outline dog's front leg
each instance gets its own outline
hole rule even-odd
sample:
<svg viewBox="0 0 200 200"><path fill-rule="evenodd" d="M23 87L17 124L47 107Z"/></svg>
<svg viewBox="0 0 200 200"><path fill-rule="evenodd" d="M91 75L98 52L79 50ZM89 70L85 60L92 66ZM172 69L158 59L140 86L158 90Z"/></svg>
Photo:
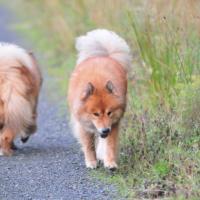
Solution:
<svg viewBox="0 0 200 200"><path fill-rule="evenodd" d="M118 143L118 125L114 127L113 127L110 134L105 139L105 148L104 163L104 167L108 168L112 170L116 169L117 167L117 162L116 164L117 159Z"/></svg>
<svg viewBox="0 0 200 200"><path fill-rule="evenodd" d="M84 130L80 130L79 135L79 141L81 144L83 152L84 152L85 160L86 167L89 168L93 169L97 167L97 163L95 149L95 135L90 133L85 132Z"/></svg>

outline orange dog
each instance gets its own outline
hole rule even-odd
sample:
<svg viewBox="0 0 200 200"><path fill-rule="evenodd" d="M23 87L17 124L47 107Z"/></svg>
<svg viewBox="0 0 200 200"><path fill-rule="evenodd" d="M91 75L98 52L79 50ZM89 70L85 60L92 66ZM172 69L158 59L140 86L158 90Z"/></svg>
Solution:
<svg viewBox="0 0 200 200"><path fill-rule="evenodd" d="M84 36L79 37L76 42L76 48L79 52L77 64L74 71L71 76L69 84L68 97L68 101L71 114L71 120L75 136L81 144L85 157L85 163L88 168L97 168L97 159L102 160L105 168L113 169L117 168L118 131L120 119L122 118L126 105L127 81L127 69L131 62L130 50L125 41L112 31L98 29L88 33Z"/></svg>
<svg viewBox="0 0 200 200"><path fill-rule="evenodd" d="M36 131L36 120L37 114L36 110L38 97L42 80L41 79L41 74L35 59L32 54L27 52L23 49L15 45L6 43L0 43L0 155L12 155L14 147L13 141L17 135L20 135L23 142L27 141L30 135Z"/></svg>

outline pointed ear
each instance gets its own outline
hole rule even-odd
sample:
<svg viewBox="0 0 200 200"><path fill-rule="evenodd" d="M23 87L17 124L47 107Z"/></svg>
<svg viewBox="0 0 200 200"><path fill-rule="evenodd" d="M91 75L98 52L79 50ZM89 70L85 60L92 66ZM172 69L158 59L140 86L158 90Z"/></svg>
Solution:
<svg viewBox="0 0 200 200"><path fill-rule="evenodd" d="M28 53L31 59L34 66L35 66L34 71L39 78L38 77L39 81L39 85L41 86L43 81L42 75L39 66L38 68L38 64L35 56L33 52L32 51L28 51Z"/></svg>
<svg viewBox="0 0 200 200"><path fill-rule="evenodd" d="M110 80L106 83L106 87L105 85L107 91L110 93L114 94L116 91L115 87L111 81Z"/></svg>
<svg viewBox="0 0 200 200"><path fill-rule="evenodd" d="M28 51L28 53L30 57L31 58L33 63L36 65L37 65L36 57L35 56L33 52L32 51Z"/></svg>
<svg viewBox="0 0 200 200"><path fill-rule="evenodd" d="M89 96L93 94L95 88L94 87L91 82L89 82L86 87L82 95L81 100L83 100L83 101L87 99Z"/></svg>
<svg viewBox="0 0 200 200"><path fill-rule="evenodd" d="M28 53L31 58L33 62L36 62L36 59L34 54L33 51L28 51Z"/></svg>
<svg viewBox="0 0 200 200"><path fill-rule="evenodd" d="M28 54L32 56L33 54L34 56L33 52L34 51L28 51Z"/></svg>

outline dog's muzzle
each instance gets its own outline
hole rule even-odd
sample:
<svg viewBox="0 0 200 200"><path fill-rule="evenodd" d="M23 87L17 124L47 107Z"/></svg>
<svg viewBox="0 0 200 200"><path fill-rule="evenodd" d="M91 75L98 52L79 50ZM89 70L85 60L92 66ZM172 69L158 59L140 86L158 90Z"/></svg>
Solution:
<svg viewBox="0 0 200 200"><path fill-rule="evenodd" d="M100 133L101 138L106 138L111 130L110 128L103 128L101 131L101 135Z"/></svg>

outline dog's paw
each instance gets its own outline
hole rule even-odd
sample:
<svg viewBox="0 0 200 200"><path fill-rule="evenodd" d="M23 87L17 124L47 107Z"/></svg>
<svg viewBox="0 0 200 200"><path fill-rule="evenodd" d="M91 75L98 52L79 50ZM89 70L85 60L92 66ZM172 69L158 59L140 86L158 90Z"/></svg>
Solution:
<svg viewBox="0 0 200 200"><path fill-rule="evenodd" d="M7 150L9 149L3 150L5 149L0 148L0 156L12 156L13 154L13 150L11 149Z"/></svg>
<svg viewBox="0 0 200 200"><path fill-rule="evenodd" d="M118 167L117 163L115 161L112 161L108 162L104 162L104 167L112 171L116 170Z"/></svg>
<svg viewBox="0 0 200 200"><path fill-rule="evenodd" d="M4 154L2 149L0 147L0 156L3 156Z"/></svg>
<svg viewBox="0 0 200 200"><path fill-rule="evenodd" d="M93 169L97 168L97 161L95 160L93 161L85 161L87 169L88 168L89 169Z"/></svg>

